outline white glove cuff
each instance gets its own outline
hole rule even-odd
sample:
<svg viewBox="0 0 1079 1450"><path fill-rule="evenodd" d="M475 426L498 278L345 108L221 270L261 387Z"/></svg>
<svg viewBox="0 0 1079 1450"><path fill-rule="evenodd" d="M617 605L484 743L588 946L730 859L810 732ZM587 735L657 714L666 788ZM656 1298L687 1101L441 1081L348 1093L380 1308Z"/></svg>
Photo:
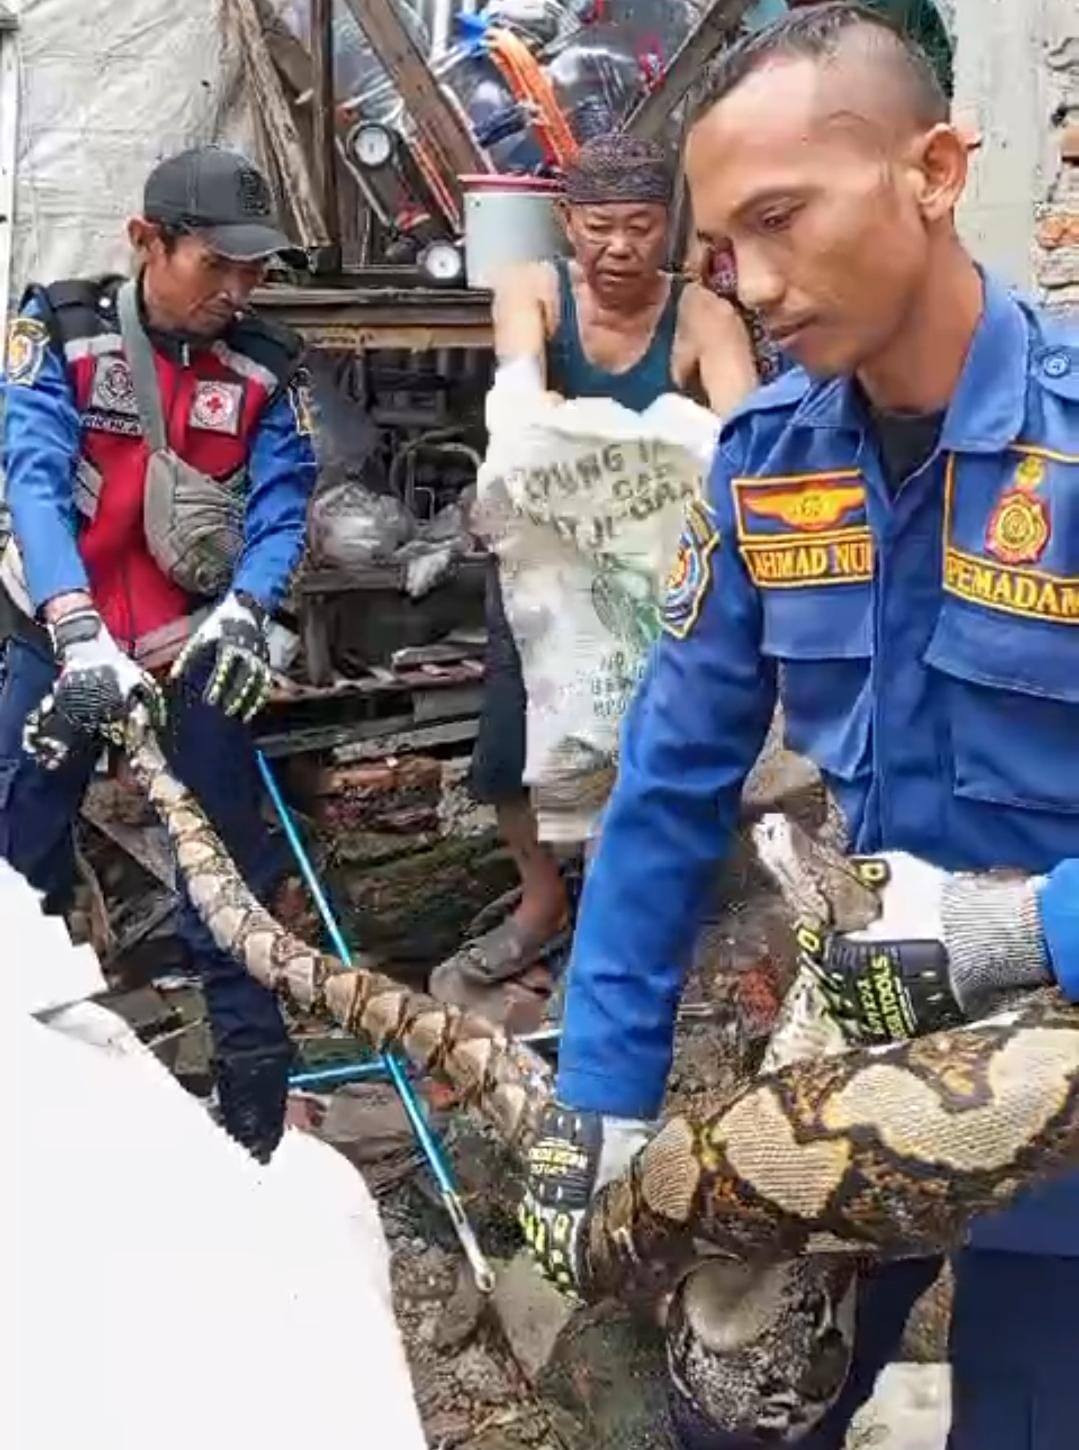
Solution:
<svg viewBox="0 0 1079 1450"><path fill-rule="evenodd" d="M944 884L941 897L942 934L948 957L952 989L965 1015L976 1018L992 1008L995 1001L1008 992L1029 990L1053 981L1037 900L1035 878L1010 881L975 875L951 876Z"/></svg>
<svg viewBox="0 0 1079 1450"><path fill-rule="evenodd" d="M600 1189L623 1172L633 1157L653 1135L656 1129L656 1123L643 1120L603 1116L603 1145L597 1169L594 1192Z"/></svg>

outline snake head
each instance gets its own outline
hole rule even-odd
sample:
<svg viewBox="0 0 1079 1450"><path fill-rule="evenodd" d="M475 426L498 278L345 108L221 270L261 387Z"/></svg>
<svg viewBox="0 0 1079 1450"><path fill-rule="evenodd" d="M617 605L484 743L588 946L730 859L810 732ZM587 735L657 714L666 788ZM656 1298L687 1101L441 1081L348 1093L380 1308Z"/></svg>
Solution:
<svg viewBox="0 0 1079 1450"><path fill-rule="evenodd" d="M128 711L124 726L124 746L129 752L140 748L151 733L153 728L149 708L137 699Z"/></svg>
<svg viewBox="0 0 1079 1450"><path fill-rule="evenodd" d="M814 924L822 928L828 925L831 915L829 905L814 872L810 868L812 843L804 830L782 813L769 813L751 828L751 838L760 863L777 887L795 920Z"/></svg>
<svg viewBox="0 0 1079 1450"><path fill-rule="evenodd" d="M822 930L849 931L864 928L879 915L880 903L876 892L866 884L851 861L840 852L811 836L795 822L782 814L769 813L752 828L752 840L761 864L777 886L795 921Z"/></svg>

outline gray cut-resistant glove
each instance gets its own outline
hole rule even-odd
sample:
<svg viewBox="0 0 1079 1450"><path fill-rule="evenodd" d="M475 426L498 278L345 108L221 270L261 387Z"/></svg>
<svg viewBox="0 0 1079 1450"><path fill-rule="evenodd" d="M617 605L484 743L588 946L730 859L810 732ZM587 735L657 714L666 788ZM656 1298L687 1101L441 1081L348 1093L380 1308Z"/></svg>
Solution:
<svg viewBox="0 0 1079 1450"><path fill-rule="evenodd" d="M1052 983L1053 977L1036 895L1042 878L948 872L903 853L887 853L870 860L879 882L881 914L866 930L820 936L803 928L799 936L805 963L815 972L834 1015L850 1039L870 1044L909 1039L985 1015L1011 994Z"/></svg>
<svg viewBox="0 0 1079 1450"><path fill-rule="evenodd" d="M88 606L76 608L48 627L61 670L51 692L28 716L24 732L24 748L47 769L59 769L73 749L86 746L95 735L116 743L122 743L125 724L131 705L137 699L146 704L156 727L164 722L163 698L153 678L119 648L96 609Z"/></svg>
<svg viewBox="0 0 1079 1450"><path fill-rule="evenodd" d="M554 1103L544 1109L534 1143L528 1153L528 1187L519 1211L519 1220L533 1258L542 1273L563 1291L574 1291L578 1283L578 1237L592 1196L625 1169L636 1152L646 1144L655 1126L647 1122L573 1110Z"/></svg>
<svg viewBox="0 0 1079 1450"><path fill-rule="evenodd" d="M218 708L226 715L247 724L262 709L269 695L271 683L268 643L266 637L266 612L251 596L241 592L234 592L227 595L190 639L172 667L170 679L177 680L210 651L215 656L203 694L205 702Z"/></svg>

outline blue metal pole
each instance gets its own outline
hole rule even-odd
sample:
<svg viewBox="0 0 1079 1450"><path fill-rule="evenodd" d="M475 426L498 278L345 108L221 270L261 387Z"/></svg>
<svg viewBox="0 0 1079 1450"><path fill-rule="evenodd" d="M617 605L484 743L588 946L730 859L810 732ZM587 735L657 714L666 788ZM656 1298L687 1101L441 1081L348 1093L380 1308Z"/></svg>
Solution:
<svg viewBox="0 0 1079 1450"><path fill-rule="evenodd" d="M324 1067L293 1073L289 1079L289 1087L302 1090L315 1091L347 1083L372 1080L386 1080L388 1068L380 1057L374 1061L354 1062L334 1066L328 1065Z"/></svg>
<svg viewBox="0 0 1079 1450"><path fill-rule="evenodd" d="M481 1293L490 1293L494 1287L494 1275L480 1248L466 1214L441 1145L431 1130L417 1096L401 1064L393 1053L386 1052L379 1057L378 1064L390 1078L399 1096L417 1141L427 1161ZM275 776L261 750L256 750L256 758L260 773L302 875L311 893L335 950L344 964L352 966L352 954L333 912Z"/></svg>

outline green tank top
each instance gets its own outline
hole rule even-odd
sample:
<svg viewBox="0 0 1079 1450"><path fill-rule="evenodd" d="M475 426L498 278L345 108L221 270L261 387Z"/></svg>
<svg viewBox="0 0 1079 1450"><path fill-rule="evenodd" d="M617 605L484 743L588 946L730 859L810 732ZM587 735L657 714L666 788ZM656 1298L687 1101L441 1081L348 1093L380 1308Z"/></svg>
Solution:
<svg viewBox="0 0 1079 1450"><path fill-rule="evenodd" d="M558 259L554 264L558 281L560 302L558 326L547 344L547 371L550 387L567 398L602 397L611 399L634 411L643 412L660 396L670 391L680 391L672 376L672 362L680 302L686 283L684 278L673 278L668 299L644 356L630 368L621 372L610 372L598 367L588 359L582 344L577 305L566 259Z"/></svg>

